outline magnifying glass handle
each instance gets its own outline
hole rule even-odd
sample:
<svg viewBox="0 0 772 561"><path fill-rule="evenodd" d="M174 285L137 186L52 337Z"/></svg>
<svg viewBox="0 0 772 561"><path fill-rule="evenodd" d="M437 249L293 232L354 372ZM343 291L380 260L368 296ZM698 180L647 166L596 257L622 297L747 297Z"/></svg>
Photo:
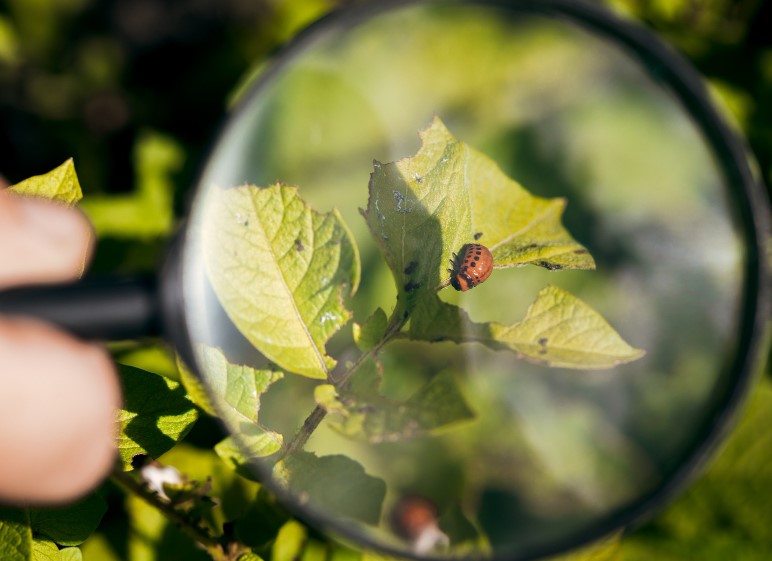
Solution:
<svg viewBox="0 0 772 561"><path fill-rule="evenodd" d="M161 305L155 276L130 278L113 278L86 280L68 284L25 286L0 292L0 314L32 317L47 321L85 339L111 341L161 335Z"/></svg>

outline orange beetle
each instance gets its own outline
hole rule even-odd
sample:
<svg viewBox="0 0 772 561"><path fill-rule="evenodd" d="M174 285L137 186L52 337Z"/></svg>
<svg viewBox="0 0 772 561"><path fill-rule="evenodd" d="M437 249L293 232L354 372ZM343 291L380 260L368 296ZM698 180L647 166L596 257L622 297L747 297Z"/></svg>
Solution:
<svg viewBox="0 0 772 561"><path fill-rule="evenodd" d="M490 275L493 269L493 258L491 253L485 246L475 243L463 245L461 252L457 255L454 254L453 267L450 271L452 276L450 282L453 287L459 291L466 291L484 282Z"/></svg>

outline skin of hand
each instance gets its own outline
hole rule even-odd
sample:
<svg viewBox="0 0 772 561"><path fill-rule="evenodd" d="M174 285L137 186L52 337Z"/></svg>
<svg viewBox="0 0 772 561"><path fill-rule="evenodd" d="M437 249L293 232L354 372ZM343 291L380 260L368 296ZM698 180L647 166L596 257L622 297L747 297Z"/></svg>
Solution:
<svg viewBox="0 0 772 561"><path fill-rule="evenodd" d="M18 317L0 316L0 502L8 504L56 504L75 500L99 484L116 460L117 410L121 403L120 387L115 368L106 351L100 346L83 342L41 321ZM45 200L19 197L0 189L0 289L28 283L73 281L80 276L92 253L93 231L87 219L79 210Z"/></svg>

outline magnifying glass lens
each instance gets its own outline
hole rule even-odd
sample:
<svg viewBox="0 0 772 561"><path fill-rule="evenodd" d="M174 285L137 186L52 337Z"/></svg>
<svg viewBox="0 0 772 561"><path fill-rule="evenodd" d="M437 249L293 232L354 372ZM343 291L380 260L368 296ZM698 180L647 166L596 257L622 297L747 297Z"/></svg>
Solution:
<svg viewBox="0 0 772 561"><path fill-rule="evenodd" d="M736 379L732 369L741 344L743 285L750 256L725 168L699 123L656 67L610 36L565 15L484 5L448 4L412 5L329 21L308 33L275 65L263 71L221 135L201 179L185 243L184 266L188 325L211 402L233 435L235 453L267 484L313 521L336 532L395 553L436 558L488 556L515 559L550 552L611 529L623 516L665 485L699 450ZM595 271L538 265L499 268L472 290L436 290L438 315L420 329L440 335L415 337L419 304L408 299L423 289L398 280L421 273L421 259L397 263L395 235L403 246L440 256L432 244L453 234L443 210L460 202L410 199L436 177L399 168L405 191L378 182L402 161L417 166L428 148L426 133L439 121L457 142L497 169L540 200L564 198L563 227L594 259ZM529 315L546 286L579 298L643 356L609 367L548 367L458 326L515 326ZM452 183L468 172L476 201L497 216L510 193L471 166L458 168L441 181ZM472 231L466 222L466 242L487 246L494 230ZM460 274L458 261L444 264L448 281ZM533 217L534 239L547 237ZM494 262L506 243L491 244ZM422 211L425 227L410 229ZM393 311L411 311L402 321Z"/></svg>

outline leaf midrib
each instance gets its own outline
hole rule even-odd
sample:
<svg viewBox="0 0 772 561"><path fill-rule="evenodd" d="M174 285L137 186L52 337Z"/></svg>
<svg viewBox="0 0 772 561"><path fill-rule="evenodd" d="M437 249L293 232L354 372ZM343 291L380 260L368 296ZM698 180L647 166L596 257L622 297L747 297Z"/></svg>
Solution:
<svg viewBox="0 0 772 561"><path fill-rule="evenodd" d="M328 371L322 355L313 339L299 310L295 301L294 294L290 289L280 266L273 245L272 241L268 236L266 231L262 223L262 219L256 203L256 197L250 197L255 215L263 236L269 248L270 253L282 284L287 294L289 294L292 307L305 335L310 343L319 363L321 370L328 376ZM286 207L281 189L277 191L282 205L282 219L281 224L285 224L283 219L286 214ZM312 220L311 234L312 242L315 235ZM304 209L303 216L306 217L306 209Z"/></svg>

